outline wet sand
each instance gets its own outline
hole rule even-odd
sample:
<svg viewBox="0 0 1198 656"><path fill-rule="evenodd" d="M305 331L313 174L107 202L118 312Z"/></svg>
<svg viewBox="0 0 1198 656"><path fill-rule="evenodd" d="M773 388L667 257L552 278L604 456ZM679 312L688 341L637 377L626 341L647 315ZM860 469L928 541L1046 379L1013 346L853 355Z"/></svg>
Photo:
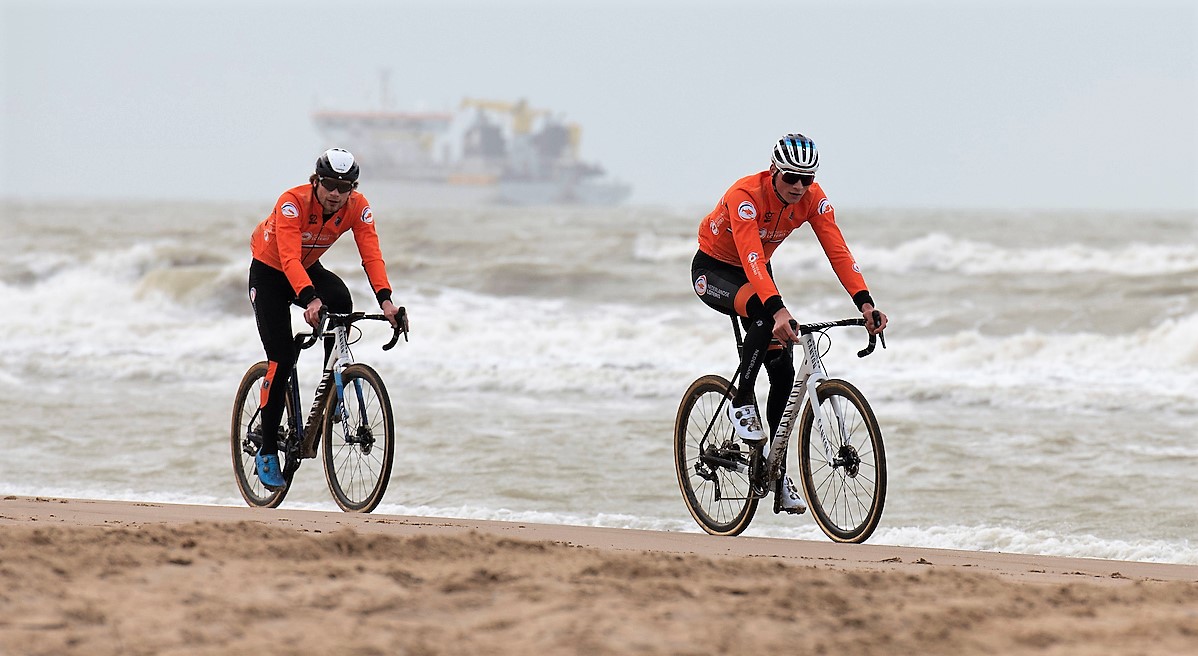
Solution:
<svg viewBox="0 0 1198 656"><path fill-rule="evenodd" d="M858 654L1198 654L1198 567L1192 566L808 541L420 517L9 496L0 501L0 654L738 654L747 653Z"/></svg>

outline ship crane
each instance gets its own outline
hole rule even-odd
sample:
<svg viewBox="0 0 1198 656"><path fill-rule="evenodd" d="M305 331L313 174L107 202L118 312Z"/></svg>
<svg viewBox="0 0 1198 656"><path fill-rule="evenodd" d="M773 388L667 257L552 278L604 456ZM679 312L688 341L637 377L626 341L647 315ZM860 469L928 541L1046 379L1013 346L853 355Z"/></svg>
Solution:
<svg viewBox="0 0 1198 656"><path fill-rule="evenodd" d="M461 104L461 108L476 108L505 113L511 116L513 133L520 135L528 134L532 129L532 125L536 118L548 113L548 110L530 108L526 101L522 99L514 103L510 102L465 98Z"/></svg>

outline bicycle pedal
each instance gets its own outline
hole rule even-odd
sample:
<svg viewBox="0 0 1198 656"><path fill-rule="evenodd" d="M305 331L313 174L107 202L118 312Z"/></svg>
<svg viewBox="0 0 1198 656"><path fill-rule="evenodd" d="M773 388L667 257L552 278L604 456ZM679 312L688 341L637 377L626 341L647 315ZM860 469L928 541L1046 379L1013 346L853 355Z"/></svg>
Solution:
<svg viewBox="0 0 1198 656"><path fill-rule="evenodd" d="M774 506L774 513L778 514L801 515L806 513L806 507L801 507L794 509L787 509L782 507L776 500Z"/></svg>

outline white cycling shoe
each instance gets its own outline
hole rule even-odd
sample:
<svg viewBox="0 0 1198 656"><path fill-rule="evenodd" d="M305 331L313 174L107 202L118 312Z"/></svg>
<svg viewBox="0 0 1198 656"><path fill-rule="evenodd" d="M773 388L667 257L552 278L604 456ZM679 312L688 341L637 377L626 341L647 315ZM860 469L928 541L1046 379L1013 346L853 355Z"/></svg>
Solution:
<svg viewBox="0 0 1198 656"><path fill-rule="evenodd" d="M783 512L794 514L802 514L807 510L807 506L795 486L792 480L788 475L784 475L778 486L775 496L774 513Z"/></svg>
<svg viewBox="0 0 1198 656"><path fill-rule="evenodd" d="M755 406L751 404L745 406L735 407L729 404L728 409L728 417L732 424L737 437L744 441L757 442L765 441L767 437L762 428L761 422Z"/></svg>

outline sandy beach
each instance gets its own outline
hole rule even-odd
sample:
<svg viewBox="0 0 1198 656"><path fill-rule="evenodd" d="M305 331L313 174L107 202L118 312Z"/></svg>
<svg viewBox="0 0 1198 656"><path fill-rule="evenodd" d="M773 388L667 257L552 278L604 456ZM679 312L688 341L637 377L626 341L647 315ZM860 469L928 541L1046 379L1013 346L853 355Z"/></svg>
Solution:
<svg viewBox="0 0 1198 656"><path fill-rule="evenodd" d="M0 501L0 653L7 654L667 654L764 653L854 654L1180 654L1198 649L1198 567L1191 566L756 538L470 520L9 496Z"/></svg>

